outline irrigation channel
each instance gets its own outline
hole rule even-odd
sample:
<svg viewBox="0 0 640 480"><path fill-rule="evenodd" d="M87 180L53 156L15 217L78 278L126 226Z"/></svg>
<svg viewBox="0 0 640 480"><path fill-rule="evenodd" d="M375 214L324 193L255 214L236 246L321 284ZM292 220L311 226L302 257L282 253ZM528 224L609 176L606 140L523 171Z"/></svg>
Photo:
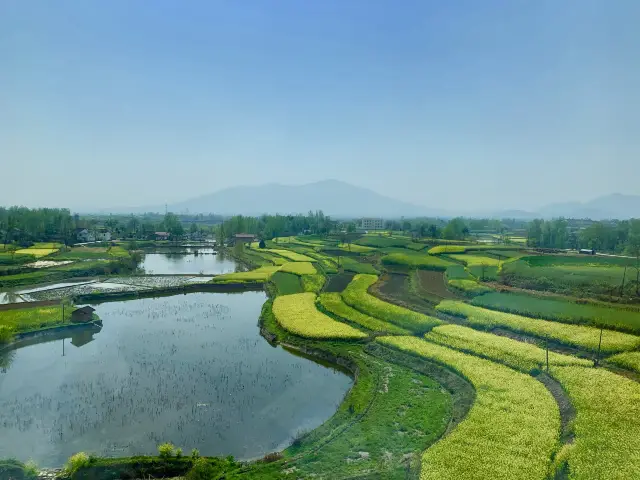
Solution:
<svg viewBox="0 0 640 480"><path fill-rule="evenodd" d="M230 273L241 269L232 258L225 256L223 251L217 252L211 247L173 247L169 248L159 248L145 253L144 258L140 266L149 274L217 274Z"/></svg>
<svg viewBox="0 0 640 480"><path fill-rule="evenodd" d="M204 455L232 455L239 459L250 459L284 448L299 431L315 428L331 416L352 384L352 379L343 373L271 345L259 335L258 318L266 297L263 292L201 293L103 303L95 306L103 324L102 329L94 327L41 337L20 348L0 354L0 457L32 458L43 467L59 467L72 454L83 451L109 456L125 456L156 453L157 444L171 442L188 452L195 447Z"/></svg>

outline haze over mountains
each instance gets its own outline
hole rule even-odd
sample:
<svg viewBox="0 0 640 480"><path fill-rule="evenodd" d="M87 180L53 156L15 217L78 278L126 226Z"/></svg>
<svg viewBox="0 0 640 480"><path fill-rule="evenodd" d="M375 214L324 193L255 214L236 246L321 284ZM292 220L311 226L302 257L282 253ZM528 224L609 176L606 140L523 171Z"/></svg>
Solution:
<svg viewBox="0 0 640 480"><path fill-rule="evenodd" d="M584 203L578 202L557 203L544 206L534 212L519 210L510 210L506 204L504 210L492 211L475 211L471 208L467 211L454 211L446 209L446 198L442 199L443 204L430 207L417 205L391 198L366 188L356 186L337 180L325 180L307 184L297 185L268 184L255 186L240 186L228 188L206 195L167 205L168 210L178 213L205 213L259 215L265 213L295 214L322 209L325 214L335 217L375 216L389 218L427 216L437 217L468 216L485 216L501 218L548 218L557 217L602 219L615 218L622 219L640 217L640 195L610 194ZM118 213L164 212L165 205L130 208L122 208L103 210Z"/></svg>

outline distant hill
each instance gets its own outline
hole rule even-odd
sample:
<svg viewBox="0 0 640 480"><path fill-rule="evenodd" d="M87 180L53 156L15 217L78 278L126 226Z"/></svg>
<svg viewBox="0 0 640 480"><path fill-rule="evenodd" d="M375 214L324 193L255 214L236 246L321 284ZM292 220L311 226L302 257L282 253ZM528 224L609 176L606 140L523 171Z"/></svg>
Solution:
<svg viewBox="0 0 640 480"><path fill-rule="evenodd" d="M517 218L522 219L567 217L565 218L589 218L594 220L640 218L640 195L611 194L586 202L570 202L549 204L535 211L508 209L497 211L475 211L471 208L465 211L455 211L425 207L398 200L378 193L372 190L336 180L325 180L301 185L285 185L273 183L255 186L237 186L169 205L168 210L177 213L212 213L224 215L242 214L255 216L263 214L294 214L322 210L327 215L339 218L367 216L388 218L411 217L434 217L449 218L459 215L467 217ZM98 209L103 213L122 213L165 212L165 205L130 208Z"/></svg>
<svg viewBox="0 0 640 480"><path fill-rule="evenodd" d="M547 218L555 217L580 218L589 218L593 220L640 218L640 195L626 195L617 193L600 197L587 202L571 202L551 204L544 207L539 210L540 216Z"/></svg>
<svg viewBox="0 0 640 480"><path fill-rule="evenodd" d="M372 216L390 218L405 216L409 217L422 216L435 213L425 208L385 196L368 189L335 180L326 180L302 185L267 184L258 186L241 186L224 189L217 192L169 205L169 210L175 212L234 214L257 215L265 213L293 214L321 210L326 214L335 217Z"/></svg>

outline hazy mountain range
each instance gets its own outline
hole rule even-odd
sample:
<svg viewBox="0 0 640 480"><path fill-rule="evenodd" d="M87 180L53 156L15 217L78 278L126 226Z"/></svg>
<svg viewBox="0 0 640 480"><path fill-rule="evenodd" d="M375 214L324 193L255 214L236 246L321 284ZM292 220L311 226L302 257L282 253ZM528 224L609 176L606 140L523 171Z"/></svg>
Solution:
<svg viewBox="0 0 640 480"><path fill-rule="evenodd" d="M624 219L633 217L640 218L640 195L613 194L597 198L588 202L573 202L549 204L533 212L520 210L484 211L450 211L437 207L427 207L405 202L382 195L372 190L335 180L326 180L302 185L267 184L256 186L240 186L228 188L206 195L167 205L168 210L177 213L206 213L259 215L265 213L296 214L322 209L325 214L335 217L347 217L370 216L389 218L428 216L433 217L450 217L459 215L480 217L513 218L550 218L557 217L602 219L613 218ZM121 213L164 212L166 205L129 208L104 209L103 212Z"/></svg>

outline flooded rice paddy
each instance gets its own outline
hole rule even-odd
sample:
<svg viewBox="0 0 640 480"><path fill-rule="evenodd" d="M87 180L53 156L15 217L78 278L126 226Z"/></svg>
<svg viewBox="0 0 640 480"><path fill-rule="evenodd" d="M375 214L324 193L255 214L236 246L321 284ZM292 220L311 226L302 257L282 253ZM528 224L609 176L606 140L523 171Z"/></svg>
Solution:
<svg viewBox="0 0 640 480"><path fill-rule="evenodd" d="M259 335L257 321L266 296L261 292L245 292L240 294L200 293L105 303L95 306L103 322L102 330L95 326L31 340L26 346L0 355L0 457L32 458L42 466L59 466L72 454L81 450L111 457L155 453L158 443L171 442L188 452L195 447L204 455L232 455L241 459L253 458L285 447L297 432L314 428L331 416L352 384L351 379L344 374L270 345Z"/></svg>
<svg viewBox="0 0 640 480"><path fill-rule="evenodd" d="M234 260L220 252L216 253L214 249L209 247L203 248L193 247L176 249L158 250L153 253L146 253L140 267L144 269L147 274L219 274L235 272L239 268Z"/></svg>

